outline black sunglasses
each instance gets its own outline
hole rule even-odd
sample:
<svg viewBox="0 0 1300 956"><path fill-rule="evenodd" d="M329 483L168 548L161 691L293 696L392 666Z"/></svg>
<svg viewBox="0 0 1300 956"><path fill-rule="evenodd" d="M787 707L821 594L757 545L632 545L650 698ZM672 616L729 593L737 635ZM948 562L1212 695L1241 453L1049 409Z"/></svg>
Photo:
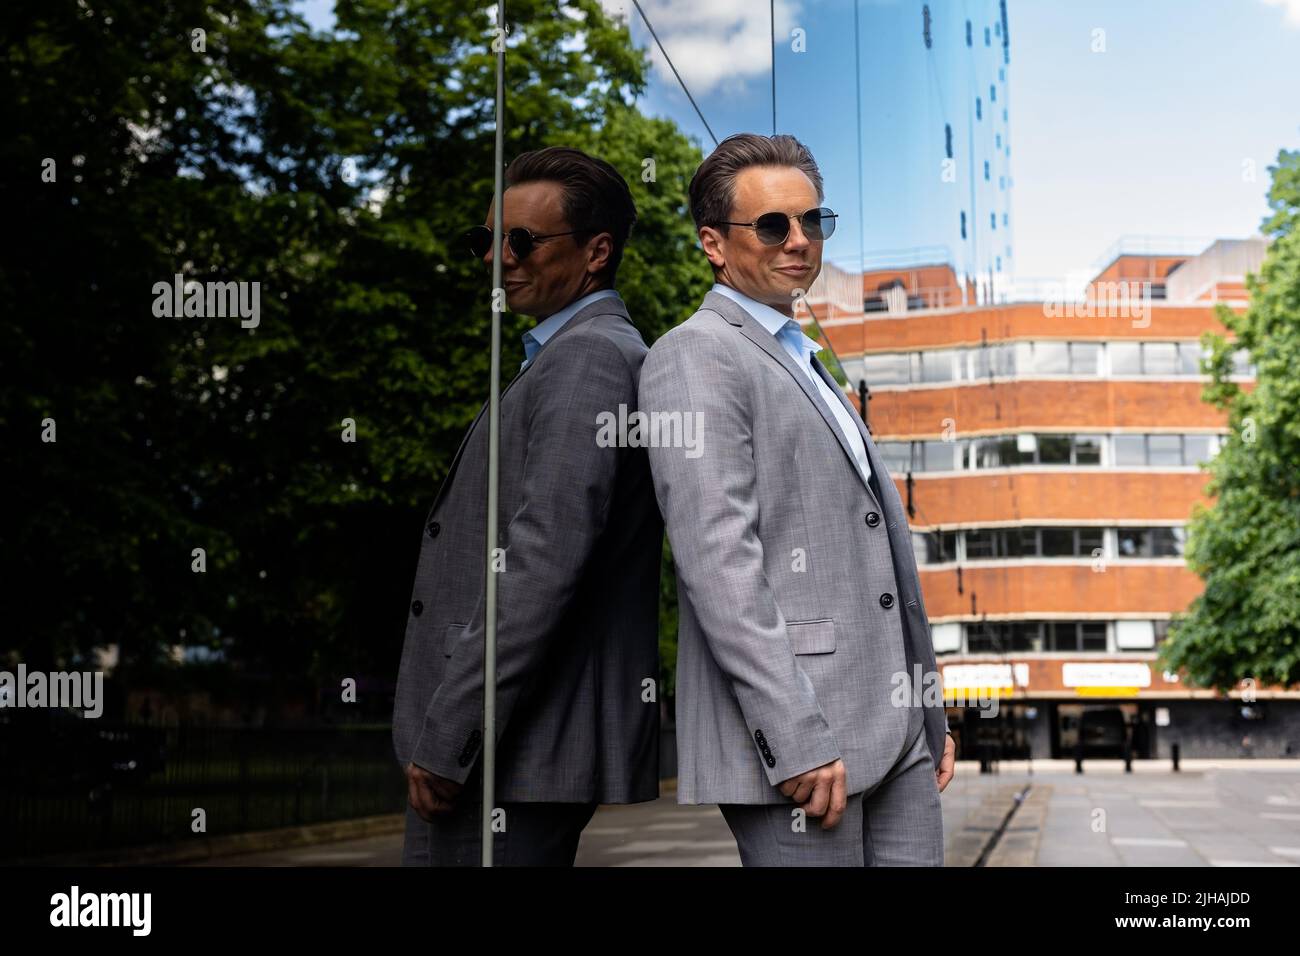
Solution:
<svg viewBox="0 0 1300 956"><path fill-rule="evenodd" d="M543 235L537 235L523 227L516 227L507 231L506 238L515 257L520 260L525 259L533 250L537 243L555 237L578 234L574 231ZM483 258L493 246L493 232L488 226L478 225L467 230L461 239L469 253L475 258Z"/></svg>
<svg viewBox="0 0 1300 956"><path fill-rule="evenodd" d="M791 219L799 219L802 231L809 240L820 241L828 238L834 234L837 216L830 208L818 207L806 211L797 217L778 212L771 212L762 215L752 222L737 222L719 221L714 224L723 224L755 228L758 240L765 245L777 245L785 242L789 234Z"/></svg>

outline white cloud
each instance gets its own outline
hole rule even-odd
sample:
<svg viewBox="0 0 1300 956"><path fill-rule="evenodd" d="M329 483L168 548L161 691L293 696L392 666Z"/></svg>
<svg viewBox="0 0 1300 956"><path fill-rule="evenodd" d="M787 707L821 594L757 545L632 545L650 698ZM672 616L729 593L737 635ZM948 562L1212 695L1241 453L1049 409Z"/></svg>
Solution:
<svg viewBox="0 0 1300 956"><path fill-rule="evenodd" d="M1300 28L1300 0L1263 0L1261 1L1270 6L1282 7L1285 13L1285 22L1292 27Z"/></svg>
<svg viewBox="0 0 1300 956"><path fill-rule="evenodd" d="M697 98L712 92L738 90L747 81L771 75L771 28L767 5L748 0L640 0L641 6L691 93ZM678 85L669 67L630 0L600 0L607 13L622 15L648 50L658 78L674 86ZM788 44L800 11L799 0L775 0L776 42Z"/></svg>

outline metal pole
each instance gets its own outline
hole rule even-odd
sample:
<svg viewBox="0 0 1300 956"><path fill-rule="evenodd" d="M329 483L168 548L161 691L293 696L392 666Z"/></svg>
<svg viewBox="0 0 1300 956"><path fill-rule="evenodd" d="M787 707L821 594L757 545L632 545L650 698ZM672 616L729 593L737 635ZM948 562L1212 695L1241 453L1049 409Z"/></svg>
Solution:
<svg viewBox="0 0 1300 956"><path fill-rule="evenodd" d="M502 283L503 197L504 144L503 140L505 32L504 0L497 0L497 35L493 244L491 338L486 552L484 687L481 836L482 866L491 867L493 862L493 819L495 760L496 648L496 578L493 569L493 552L497 545L498 530L500 358L501 310L504 306Z"/></svg>

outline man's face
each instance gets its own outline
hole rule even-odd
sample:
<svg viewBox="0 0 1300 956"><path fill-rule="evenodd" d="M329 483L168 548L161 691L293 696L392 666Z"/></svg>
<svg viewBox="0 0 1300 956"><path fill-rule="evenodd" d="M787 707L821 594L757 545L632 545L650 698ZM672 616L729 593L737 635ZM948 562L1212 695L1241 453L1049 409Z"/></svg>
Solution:
<svg viewBox="0 0 1300 956"><path fill-rule="evenodd" d="M785 243L768 246L759 242L754 228L730 225L728 235L713 227L701 227L700 232L701 243L721 282L787 315L792 315L792 305L797 290L807 291L820 272L823 241L807 239L798 220L793 218ZM794 167L756 166L743 169L736 175L734 204L728 218L733 222L752 222L762 214L774 211L796 217L820 204L814 185L806 174Z"/></svg>
<svg viewBox="0 0 1300 956"><path fill-rule="evenodd" d="M508 307L515 313L541 317L552 314L583 295L601 288L603 284L596 276L605 266L613 246L608 233L602 233L580 246L570 234L536 242L524 260L517 258L508 241L502 243L502 279ZM511 186L503 194L503 232L508 233L514 227L524 227L537 236L570 232L562 210L562 185L549 181L534 181ZM485 224L490 230L493 225L494 204L490 204ZM490 266L494 258L490 247L483 260Z"/></svg>

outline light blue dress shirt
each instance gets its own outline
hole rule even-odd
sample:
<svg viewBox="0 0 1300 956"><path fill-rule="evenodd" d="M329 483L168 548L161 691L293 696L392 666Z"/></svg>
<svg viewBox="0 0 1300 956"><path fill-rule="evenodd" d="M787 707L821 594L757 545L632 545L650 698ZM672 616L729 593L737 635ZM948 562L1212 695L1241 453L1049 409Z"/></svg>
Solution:
<svg viewBox="0 0 1300 956"><path fill-rule="evenodd" d="M526 357L520 367L520 372L528 365L545 343L567 323L576 313L587 305L604 298L612 297L621 298L616 290L604 289L581 297L537 324L534 328L523 334L522 339Z"/></svg>
<svg viewBox="0 0 1300 956"><path fill-rule="evenodd" d="M780 341L786 351L816 386L827 407L832 413L853 454L864 482L868 482L871 474L864 441L850 412L821 375L811 365L811 356L820 351L822 346L804 334L797 320L786 316L767 305L756 301L732 288L716 282L711 289L733 300L748 312L765 329Z"/></svg>

